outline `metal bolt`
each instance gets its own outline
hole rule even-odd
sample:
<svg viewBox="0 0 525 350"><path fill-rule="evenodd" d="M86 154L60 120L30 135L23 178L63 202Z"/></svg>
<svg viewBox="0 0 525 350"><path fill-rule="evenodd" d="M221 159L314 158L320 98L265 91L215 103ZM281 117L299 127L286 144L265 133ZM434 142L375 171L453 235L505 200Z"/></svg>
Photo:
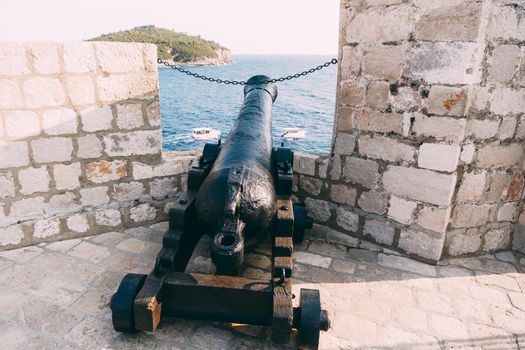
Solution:
<svg viewBox="0 0 525 350"><path fill-rule="evenodd" d="M280 207L280 209L285 211L289 210L289 207L286 205L284 205Z"/></svg>

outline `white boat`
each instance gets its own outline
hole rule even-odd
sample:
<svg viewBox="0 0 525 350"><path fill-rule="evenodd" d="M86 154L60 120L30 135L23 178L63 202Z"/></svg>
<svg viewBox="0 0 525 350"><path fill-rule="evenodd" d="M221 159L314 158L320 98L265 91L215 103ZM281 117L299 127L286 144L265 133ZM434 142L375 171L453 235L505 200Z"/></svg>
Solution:
<svg viewBox="0 0 525 350"><path fill-rule="evenodd" d="M220 131L209 128L193 128L191 136L195 139L199 140L214 139L218 139L220 136Z"/></svg>
<svg viewBox="0 0 525 350"><path fill-rule="evenodd" d="M306 132L304 129L296 128L284 128L285 131L282 135L283 138L290 139L302 139L306 137Z"/></svg>

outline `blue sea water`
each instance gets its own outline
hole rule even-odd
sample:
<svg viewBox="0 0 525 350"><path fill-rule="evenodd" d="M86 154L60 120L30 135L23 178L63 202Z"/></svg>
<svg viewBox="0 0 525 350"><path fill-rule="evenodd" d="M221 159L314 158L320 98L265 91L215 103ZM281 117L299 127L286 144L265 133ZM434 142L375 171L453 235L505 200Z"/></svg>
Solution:
<svg viewBox="0 0 525 350"><path fill-rule="evenodd" d="M159 68L162 130L163 134L163 146L165 150L182 151L198 149L203 147L204 143L213 141L197 141L190 136L193 128L206 127L221 131L221 137L225 139L238 114L243 98L243 87L211 83L190 77L170 69ZM326 154L330 152L335 105L336 83L336 66L332 65L327 68L304 77L284 82L278 83L278 96L273 108L273 141L276 146L284 141L286 146L298 151L320 154ZM237 80L248 80L252 75L265 74L272 78L277 78L306 70L330 60L334 56L280 56L240 55L234 57L234 63L223 66L188 67L188 69L200 74L222 79ZM306 130L305 139L284 140L282 136L284 129L291 127Z"/></svg>

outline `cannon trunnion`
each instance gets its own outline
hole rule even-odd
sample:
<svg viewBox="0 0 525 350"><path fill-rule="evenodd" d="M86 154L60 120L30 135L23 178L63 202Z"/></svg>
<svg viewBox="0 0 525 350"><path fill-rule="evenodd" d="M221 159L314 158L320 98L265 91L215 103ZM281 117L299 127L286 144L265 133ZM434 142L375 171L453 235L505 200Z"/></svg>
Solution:
<svg viewBox="0 0 525 350"><path fill-rule="evenodd" d="M291 203L293 151L286 148L272 148L271 123L271 108L277 96L277 87L265 76L253 76L244 88L245 98L236 122L224 143L206 144L197 164L189 171L187 191L181 195L169 214L169 229L164 236L162 249L159 253L153 270L149 275L129 274L125 276L111 301L112 317L115 331L132 332L137 330L154 331L163 317L178 317L271 326L273 341L279 343L289 342L293 328L298 329L297 344L302 348L317 349L320 331L329 329L329 320L326 311L321 310L319 290L301 289L299 307L292 307L292 264L293 242L302 241L305 229L312 228L312 219L307 216L303 205ZM272 239L272 262L271 275L268 280L256 280L238 277L244 258L244 251L263 239ZM196 245L204 234L211 236L211 256L216 269L215 275L209 275L184 272Z"/></svg>

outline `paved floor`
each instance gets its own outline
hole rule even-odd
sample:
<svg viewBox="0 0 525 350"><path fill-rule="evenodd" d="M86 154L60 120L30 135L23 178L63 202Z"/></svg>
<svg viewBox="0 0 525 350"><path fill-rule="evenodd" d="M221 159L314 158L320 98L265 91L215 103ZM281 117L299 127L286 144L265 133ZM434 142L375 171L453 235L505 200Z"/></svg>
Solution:
<svg viewBox="0 0 525 350"><path fill-rule="evenodd" d="M525 349L525 256L507 252L475 258L447 260L438 266L431 266L398 256L391 252L378 252L323 243L314 239L308 239L295 249L294 293L298 294L298 288L312 286L321 290L322 303L332 317L333 329L321 335L321 348L327 349ZM161 326L156 332L125 335L113 332L108 304L111 295L126 272L148 272L151 268L167 224L161 224L85 238L46 244L0 253L0 349L272 349L269 331L266 327L243 326L200 321L177 320ZM246 257L247 266L244 275L256 278L266 278L269 265L269 247L265 244ZM207 272L212 269L206 243L198 248L189 269L195 272Z"/></svg>

